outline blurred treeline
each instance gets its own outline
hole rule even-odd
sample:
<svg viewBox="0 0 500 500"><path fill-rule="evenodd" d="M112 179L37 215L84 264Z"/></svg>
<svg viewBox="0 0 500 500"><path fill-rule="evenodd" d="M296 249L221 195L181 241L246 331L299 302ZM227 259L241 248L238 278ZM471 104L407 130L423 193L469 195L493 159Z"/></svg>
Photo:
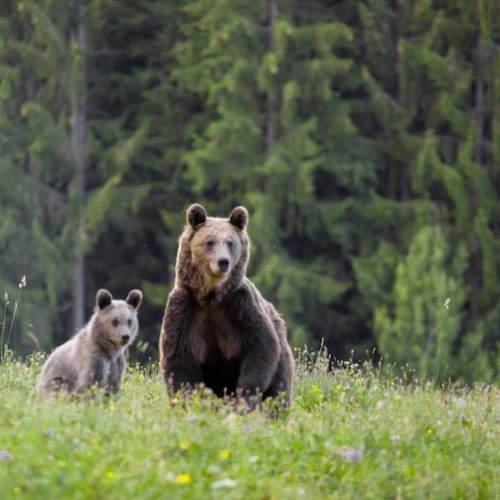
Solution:
<svg viewBox="0 0 500 500"><path fill-rule="evenodd" d="M240 203L249 208L252 256L249 274L268 300L273 301L286 320L296 345L325 343L335 358L382 356L392 362L412 364L421 372L469 380L494 380L500 369L500 202L500 6L498 0L0 0L0 290L4 296L2 329L10 329L15 301L20 305L10 344L20 352L49 348L64 340L90 316L96 290L105 286L121 299L134 286L146 293L140 316L146 358L154 357L165 301L173 283L176 247L188 204L200 201L212 215L224 215ZM23 274L28 287L17 288Z"/></svg>

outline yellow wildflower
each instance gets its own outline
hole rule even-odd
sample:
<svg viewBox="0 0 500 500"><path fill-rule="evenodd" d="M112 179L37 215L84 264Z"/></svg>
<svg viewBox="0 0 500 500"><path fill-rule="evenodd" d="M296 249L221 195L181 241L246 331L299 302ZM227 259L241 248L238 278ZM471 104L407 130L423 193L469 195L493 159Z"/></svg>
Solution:
<svg viewBox="0 0 500 500"><path fill-rule="evenodd" d="M176 476L174 480L174 483L179 484L187 484L191 483L191 476L188 474L181 474L177 476Z"/></svg>

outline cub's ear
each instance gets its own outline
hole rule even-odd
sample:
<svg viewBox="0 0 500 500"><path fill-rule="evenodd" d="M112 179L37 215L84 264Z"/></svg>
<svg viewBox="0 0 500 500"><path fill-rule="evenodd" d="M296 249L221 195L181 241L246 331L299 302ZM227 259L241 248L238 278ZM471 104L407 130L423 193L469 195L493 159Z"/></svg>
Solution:
<svg viewBox="0 0 500 500"><path fill-rule="evenodd" d="M126 303L132 306L137 310L139 307L142 301L143 295L141 291L137 289L132 289L128 294L126 299Z"/></svg>
<svg viewBox="0 0 500 500"><path fill-rule="evenodd" d="M205 208L201 205L195 203L190 206L187 211L187 220L190 225L195 229L198 225L202 224L206 221L207 215Z"/></svg>
<svg viewBox="0 0 500 500"><path fill-rule="evenodd" d="M238 206L231 211L229 218L229 222L236 227L241 230L245 229L248 222L249 217L248 212L246 208L242 206Z"/></svg>
<svg viewBox="0 0 500 500"><path fill-rule="evenodd" d="M96 306L101 310L111 304L113 298L111 294L108 290L104 289L99 289L96 295Z"/></svg>

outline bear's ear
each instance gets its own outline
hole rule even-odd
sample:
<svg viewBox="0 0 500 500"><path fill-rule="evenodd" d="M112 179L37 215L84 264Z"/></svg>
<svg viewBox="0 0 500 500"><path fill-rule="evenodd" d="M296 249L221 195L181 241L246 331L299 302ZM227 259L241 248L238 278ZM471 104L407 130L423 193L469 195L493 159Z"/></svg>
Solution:
<svg viewBox="0 0 500 500"><path fill-rule="evenodd" d="M187 220L190 225L195 229L198 225L202 224L206 221L207 215L205 208L201 205L195 203L190 206L187 211Z"/></svg>
<svg viewBox="0 0 500 500"><path fill-rule="evenodd" d="M249 217L248 212L246 208L242 206L238 206L231 211L229 218L229 222L241 230L245 229L248 222Z"/></svg>
<svg viewBox="0 0 500 500"><path fill-rule="evenodd" d="M138 309L142 301L143 295L141 291L137 289L132 289L128 294L126 299L126 303L133 306L136 310Z"/></svg>
<svg viewBox="0 0 500 500"><path fill-rule="evenodd" d="M99 289L96 295L96 306L101 310L111 304L112 300L112 296L110 292L108 290L104 289Z"/></svg>

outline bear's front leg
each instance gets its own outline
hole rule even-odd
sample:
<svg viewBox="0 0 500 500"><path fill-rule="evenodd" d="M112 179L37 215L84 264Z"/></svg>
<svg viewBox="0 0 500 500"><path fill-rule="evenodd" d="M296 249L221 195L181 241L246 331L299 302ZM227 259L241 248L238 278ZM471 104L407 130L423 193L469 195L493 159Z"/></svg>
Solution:
<svg viewBox="0 0 500 500"><path fill-rule="evenodd" d="M278 343L270 342L266 342L264 346L257 342L245 355L242 363L237 392L244 398L250 410L257 408L271 383L278 365ZM271 353L270 349L274 350Z"/></svg>
<svg viewBox="0 0 500 500"><path fill-rule="evenodd" d="M110 364L109 360L102 356L91 356L84 370L80 373L76 387L76 392L83 392L93 386L97 386L100 390L105 388L107 379L109 374Z"/></svg>
<svg viewBox="0 0 500 500"><path fill-rule="evenodd" d="M168 392L176 392L183 389L189 390L202 383L203 379L201 368L193 356L188 341L188 331L193 313L193 308L189 297L183 292L174 289L169 296L163 320L159 343L160 357L160 366Z"/></svg>
<svg viewBox="0 0 500 500"><path fill-rule="evenodd" d="M252 295L243 295L243 300L238 301L237 314L237 328L241 335L242 347L242 361L238 383L238 392L245 400L248 406L252 410L258 406L264 394L270 386L277 371L280 355L280 346L279 339L271 320L266 314Z"/></svg>
<svg viewBox="0 0 500 500"><path fill-rule="evenodd" d="M116 393L119 389L121 385L126 367L126 360L124 354L120 353L112 362L111 360L106 390L110 393Z"/></svg>

